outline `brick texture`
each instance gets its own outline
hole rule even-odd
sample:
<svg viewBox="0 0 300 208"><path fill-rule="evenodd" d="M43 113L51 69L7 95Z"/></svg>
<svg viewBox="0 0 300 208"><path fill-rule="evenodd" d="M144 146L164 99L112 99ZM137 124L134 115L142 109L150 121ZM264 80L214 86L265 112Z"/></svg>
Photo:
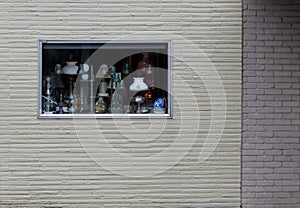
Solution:
<svg viewBox="0 0 300 208"><path fill-rule="evenodd" d="M280 208L295 208L300 207L300 140L300 128L299 124L300 114L299 108L300 92L300 67L299 63L300 57L300 41L299 37L300 31L300 1L243 0L243 106L242 161L242 208L265 208L269 207Z"/></svg>
<svg viewBox="0 0 300 208"><path fill-rule="evenodd" d="M235 0L130 0L126 1L112 0L91 0L87 1L71 0L1 0L0 5L0 180L0 208L32 208L51 207L74 208L174 208L187 207L196 208L213 207L236 208L240 207L240 185L241 107L242 35L241 0ZM121 39L165 38L173 40L173 75L174 119L135 119L129 121L106 119L37 119L38 54L37 47L37 39ZM132 160L130 165L119 163L118 158L108 154L101 158L91 157L83 146L83 142L91 148L95 154L113 149L118 155L131 156L138 156L142 159L153 157L172 148L173 157L161 158L156 164L135 166L137 160ZM218 79L222 80L226 96L227 110L226 115L220 114L219 109L222 94L215 84ZM158 174L148 176L150 171L164 167L164 163L183 153L187 153L179 161ZM223 132L216 132L212 129L211 138L206 140L210 125L218 125L226 116L226 122ZM273 94L282 97L280 111L287 109L282 105L290 105L290 111L298 111L292 100L286 100L281 95ZM132 178L110 168L125 168L132 166ZM215 147L206 161L200 163L199 156L201 151L205 156L207 148ZM216 111L212 112L207 86L213 92ZM251 156L267 160L263 154L265 150L261 149L256 151ZM111 148L101 148L101 135L105 137ZM195 141L189 150L184 148L196 133ZM135 178L136 168L140 169L144 175ZM289 170L289 167L274 167L275 171ZM264 52L260 52L257 59L264 62ZM289 149L279 149L281 154L274 153L278 158ZM252 88L248 91L255 95L261 89ZM278 44L268 46L277 50L281 48ZM284 172L287 181L292 176L289 172ZM255 109L262 104L259 102L248 109ZM106 166L98 162L94 158L106 161ZM256 41L251 39L251 48L255 48ZM143 141L154 135L155 139L147 142ZM286 186L285 189L295 190L295 186ZM273 34L279 43L281 35ZM264 41L260 41L257 46L264 47ZM217 73L212 75L212 64ZM193 94L181 93L188 89ZM248 161L251 167L258 165ZM297 122L296 118L291 118L291 122ZM280 79L290 78L288 74ZM213 116L218 122L211 122ZM268 152L274 151L266 146ZM194 99L197 105L191 105ZM297 154L290 155L291 160ZM195 127L196 122L200 122L199 126ZM205 86L203 80L209 81ZM273 185L277 187L283 187L279 184ZM264 97L264 89L260 93ZM205 140L206 148L202 148ZM249 61L256 60L253 56ZM293 40L283 40L289 43ZM290 117L296 113L290 112ZM220 141L215 140L219 135ZM258 164L260 168L263 161ZM297 60L288 59L292 62Z"/></svg>

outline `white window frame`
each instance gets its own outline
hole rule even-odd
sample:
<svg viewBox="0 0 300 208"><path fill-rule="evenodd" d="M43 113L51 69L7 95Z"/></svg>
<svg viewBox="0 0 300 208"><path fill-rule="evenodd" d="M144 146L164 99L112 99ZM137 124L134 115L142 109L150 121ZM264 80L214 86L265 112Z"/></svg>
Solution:
<svg viewBox="0 0 300 208"><path fill-rule="evenodd" d="M64 40L57 40L49 39L51 40L39 39L38 42L38 118L172 118L173 114L172 113L172 41L168 39L140 39L106 40L97 39L89 40L80 40L76 39ZM42 85L43 79L42 75L43 73L42 69L43 61L43 45L46 44L107 44L111 48L118 49L118 45L121 45L125 43L134 48L144 43L151 47L152 44L154 48L160 44L167 44L168 66L168 80L167 87L168 85L167 111L163 114L158 114L150 113L144 114L126 113L118 114L112 113L100 114L93 113L89 113L57 114L44 114L42 106Z"/></svg>

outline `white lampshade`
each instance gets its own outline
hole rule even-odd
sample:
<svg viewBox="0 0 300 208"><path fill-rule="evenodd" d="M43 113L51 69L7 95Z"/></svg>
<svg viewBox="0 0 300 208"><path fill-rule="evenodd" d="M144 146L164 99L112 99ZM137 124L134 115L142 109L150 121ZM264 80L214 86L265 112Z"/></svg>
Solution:
<svg viewBox="0 0 300 208"><path fill-rule="evenodd" d="M134 77L134 81L130 86L130 90L133 91L140 91L147 90L148 88L147 84L143 82L144 78L142 77Z"/></svg>

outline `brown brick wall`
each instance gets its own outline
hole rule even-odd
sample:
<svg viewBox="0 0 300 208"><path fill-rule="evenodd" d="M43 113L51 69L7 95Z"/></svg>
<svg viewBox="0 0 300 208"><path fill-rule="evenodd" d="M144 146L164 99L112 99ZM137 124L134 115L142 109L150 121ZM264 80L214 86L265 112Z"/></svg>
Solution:
<svg viewBox="0 0 300 208"><path fill-rule="evenodd" d="M300 121L300 95L300 1L252 0L243 0L243 39L243 95L242 172L242 208L266 208L270 207L281 208L295 208L300 207L300 131L299 127Z"/></svg>

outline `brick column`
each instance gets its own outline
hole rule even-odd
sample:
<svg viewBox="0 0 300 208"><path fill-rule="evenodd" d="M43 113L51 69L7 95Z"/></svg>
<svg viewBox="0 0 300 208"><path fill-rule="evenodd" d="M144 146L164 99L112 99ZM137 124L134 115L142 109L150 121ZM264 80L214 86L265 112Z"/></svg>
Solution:
<svg viewBox="0 0 300 208"><path fill-rule="evenodd" d="M299 126L300 122L300 66L300 1L292 0L243 0L243 23L244 27L243 56L243 106L242 183L242 208L258 207L265 208L271 207L280 208L292 208L300 207L300 130Z"/></svg>

